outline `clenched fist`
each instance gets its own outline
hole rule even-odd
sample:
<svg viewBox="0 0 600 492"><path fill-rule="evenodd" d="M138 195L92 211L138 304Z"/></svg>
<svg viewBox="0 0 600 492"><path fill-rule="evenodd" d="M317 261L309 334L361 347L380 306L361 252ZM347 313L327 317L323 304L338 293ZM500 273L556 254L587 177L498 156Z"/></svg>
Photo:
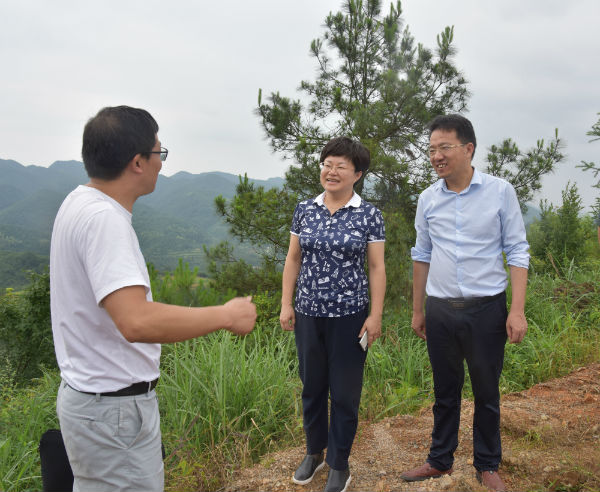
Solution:
<svg viewBox="0 0 600 492"><path fill-rule="evenodd" d="M227 309L232 321L231 327L227 329L233 333L241 336L246 335L251 332L254 327L257 317L255 304L252 303L252 296L240 297L234 298L223 305Z"/></svg>

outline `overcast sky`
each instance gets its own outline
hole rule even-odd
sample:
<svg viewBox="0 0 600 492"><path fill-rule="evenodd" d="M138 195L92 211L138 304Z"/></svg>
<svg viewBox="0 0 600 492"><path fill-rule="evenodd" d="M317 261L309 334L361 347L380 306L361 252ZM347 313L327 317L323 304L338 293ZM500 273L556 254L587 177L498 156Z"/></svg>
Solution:
<svg viewBox="0 0 600 492"><path fill-rule="evenodd" d="M343 0L231 0L227 2L205 1L106 0L95 2L76 0L25 0L0 2L0 61L0 158L17 160L20 164L47 166L57 160L80 160L81 134L85 122L103 106L125 104L149 109L160 125L159 137L170 153L162 172L168 176L183 170L195 173L218 170L258 178L282 176L288 164L272 153L254 113L259 88L296 98L299 81L315 79L316 61L309 56L310 41L324 33L323 23L329 11L339 11ZM600 191L592 187L592 175L574 167L583 159L600 163L600 142L589 143L586 133L597 120L600 109L600 76L598 24L600 9L599 0L453 0L406 0L402 3L404 20L419 43L434 49L437 35L447 25L455 25L456 63L466 76L472 94L467 115L474 124L480 150L474 163L482 170L483 149L510 136L524 149L533 146L538 138L551 139L557 127L568 157L553 177L545 178L543 190L533 201L545 198L560 205L560 193L568 180L577 182L586 207L591 204ZM389 2L383 2L383 11L389 10Z"/></svg>

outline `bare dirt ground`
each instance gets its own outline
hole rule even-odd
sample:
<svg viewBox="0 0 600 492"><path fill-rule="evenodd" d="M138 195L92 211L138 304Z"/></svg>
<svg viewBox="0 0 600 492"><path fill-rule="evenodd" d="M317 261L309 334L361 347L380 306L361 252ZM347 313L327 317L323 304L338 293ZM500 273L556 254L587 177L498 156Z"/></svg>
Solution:
<svg viewBox="0 0 600 492"><path fill-rule="evenodd" d="M600 364L596 363L577 370L565 377L536 385L529 390L504 396L501 403L501 426L504 456L499 471L510 491L600 491ZM352 481L348 490L359 491L485 491L477 481L472 464L472 429L473 403L463 399L459 447L455 455L454 473L450 476L409 484L399 478L403 471L423 463L427 455L433 419L430 406L415 416L396 416L374 423L364 422L360 423L350 459ZM327 465L306 487L291 483L291 476L303 457L306 449L302 446L288 449L264 456L260 464L238 471L231 482L225 487L225 491L320 491L324 488L327 475Z"/></svg>

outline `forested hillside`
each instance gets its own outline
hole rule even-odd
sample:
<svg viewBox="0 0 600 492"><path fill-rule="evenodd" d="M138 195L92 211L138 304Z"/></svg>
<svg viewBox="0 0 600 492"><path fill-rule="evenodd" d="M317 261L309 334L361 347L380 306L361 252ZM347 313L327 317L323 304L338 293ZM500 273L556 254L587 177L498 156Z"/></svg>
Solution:
<svg viewBox="0 0 600 492"><path fill-rule="evenodd" d="M219 172L195 174L181 172L170 177L160 176L154 193L141 198L134 207L133 224L138 234L141 247L147 260L155 265L159 270L174 269L180 257L203 270L206 264L203 246L213 246L226 239L230 239L226 226L214 210L214 198L218 195L231 199L239 182L238 176ZM0 278L0 291L7 287L20 288L28 282L24 270L42 271L48 262L51 229L55 215L64 197L78 185L86 183L88 179L81 161L57 161L48 168L37 166L24 166L15 161L0 159ZM252 249L233 241L236 246L236 255L252 263L255 258ZM279 177L265 181L249 180L268 188L279 186L284 182Z"/></svg>

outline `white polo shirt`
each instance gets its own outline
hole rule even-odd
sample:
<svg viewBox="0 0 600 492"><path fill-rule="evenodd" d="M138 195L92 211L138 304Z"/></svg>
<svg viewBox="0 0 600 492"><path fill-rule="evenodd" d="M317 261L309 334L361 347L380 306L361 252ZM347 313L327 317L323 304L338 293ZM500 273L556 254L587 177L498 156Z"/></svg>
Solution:
<svg viewBox="0 0 600 492"><path fill-rule="evenodd" d="M56 355L62 378L76 390L90 392L106 392L115 391L141 381L151 381L159 377L160 344L130 343L123 336L100 303L109 294L123 287L139 285L144 286L147 300L152 301L148 271L134 230L131 224L131 213L114 200L97 189L80 185L66 197L57 214L52 234L50 257L50 283L52 328Z"/></svg>

